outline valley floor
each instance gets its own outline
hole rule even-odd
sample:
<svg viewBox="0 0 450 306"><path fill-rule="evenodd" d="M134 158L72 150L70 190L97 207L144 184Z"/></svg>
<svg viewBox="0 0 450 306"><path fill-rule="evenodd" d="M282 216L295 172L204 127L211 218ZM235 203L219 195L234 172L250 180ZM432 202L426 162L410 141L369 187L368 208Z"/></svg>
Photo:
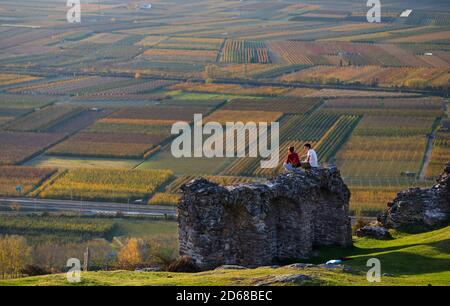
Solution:
<svg viewBox="0 0 450 306"><path fill-rule="evenodd" d="M296 267L291 266L275 267L262 267L255 269L231 270L216 270L197 273L145 272L115 271L90 272L82 274L82 281L76 285L89 286L106 286L123 285L127 286L142 285L174 285L178 286L197 285L351 285L365 286L370 285L429 285L440 286L450 285L450 226L430 232L416 234L393 233L395 240L380 241L364 238L355 238L354 247L346 250L333 248L322 250L318 256L310 261L311 265ZM17 286L60 286L69 285L64 274L51 275L0 281L0 286L10 285ZM366 263L369 258L378 258L381 263L381 282L375 283L369 283L366 278L367 270ZM329 259L345 256L353 259L340 266L329 267L319 264Z"/></svg>

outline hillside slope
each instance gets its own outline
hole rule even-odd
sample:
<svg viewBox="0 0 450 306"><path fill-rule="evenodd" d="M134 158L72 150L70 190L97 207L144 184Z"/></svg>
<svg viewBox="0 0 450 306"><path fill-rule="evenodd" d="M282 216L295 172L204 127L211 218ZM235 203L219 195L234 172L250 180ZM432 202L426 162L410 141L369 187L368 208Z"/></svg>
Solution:
<svg viewBox="0 0 450 306"><path fill-rule="evenodd" d="M261 267L256 269L234 270L217 270L198 273L185 273L151 272L143 273L124 271L100 272L91 272L82 274L82 282L77 285L253 285L264 284L303 285L436 285L450 285L450 226L438 230L417 234L408 234L394 233L397 239L386 241L380 241L364 238L356 238L354 247L350 250L334 249L323 250L312 262L319 263L331 258L348 256L354 259L346 262L345 266L327 267L320 265L309 265L305 267ZM9 285L69 285L64 274L42 276L0 281L0 286ZM380 283L369 283L366 279L366 260L373 257L378 258L381 262L381 272L388 275L382 276Z"/></svg>

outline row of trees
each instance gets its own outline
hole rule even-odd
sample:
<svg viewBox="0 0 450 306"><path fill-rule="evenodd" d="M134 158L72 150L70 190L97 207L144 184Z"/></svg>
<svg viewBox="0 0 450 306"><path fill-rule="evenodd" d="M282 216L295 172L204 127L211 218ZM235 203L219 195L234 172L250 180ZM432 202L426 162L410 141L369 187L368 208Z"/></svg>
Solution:
<svg viewBox="0 0 450 306"><path fill-rule="evenodd" d="M116 269L133 270L137 268L150 267L159 267L165 270L177 257L176 248L173 246L167 247L167 240L161 241L154 239L128 238L123 243L120 240L110 243L105 240L94 240L84 243L64 243L60 244L47 242L38 244L31 247L23 236L14 235L0 236L0 278L15 278L30 275L35 275L57 273L65 272L67 260L73 257L78 258L82 261L86 246L89 247L91 255L89 265L89 269L94 270L103 270Z"/></svg>

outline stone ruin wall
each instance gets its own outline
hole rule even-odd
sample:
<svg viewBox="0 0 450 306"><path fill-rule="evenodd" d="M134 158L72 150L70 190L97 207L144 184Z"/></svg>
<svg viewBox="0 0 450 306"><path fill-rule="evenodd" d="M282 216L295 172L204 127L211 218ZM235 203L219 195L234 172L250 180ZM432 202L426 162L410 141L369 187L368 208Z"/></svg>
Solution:
<svg viewBox="0 0 450 306"><path fill-rule="evenodd" d="M378 217L378 221L386 228L413 228L432 229L450 224L450 162L444 168L443 173L437 177L435 186L428 188L411 188L398 193L395 199L388 203L388 208Z"/></svg>
<svg viewBox="0 0 450 306"><path fill-rule="evenodd" d="M342 180L338 170L333 168L312 170L305 173L296 173L282 174L264 184L253 183L234 186L221 186L200 178L182 186L182 198L178 207L180 255L193 258L202 269L209 269L226 264L235 264L250 267L269 265L278 260L300 259L309 257L316 246L335 245L343 247L351 246L351 224L348 212L350 192Z"/></svg>

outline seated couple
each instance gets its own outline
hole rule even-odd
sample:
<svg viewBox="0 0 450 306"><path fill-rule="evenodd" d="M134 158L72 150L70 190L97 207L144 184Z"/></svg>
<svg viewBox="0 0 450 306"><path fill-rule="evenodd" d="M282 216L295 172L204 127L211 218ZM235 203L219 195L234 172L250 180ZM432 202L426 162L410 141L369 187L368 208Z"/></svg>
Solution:
<svg viewBox="0 0 450 306"><path fill-rule="evenodd" d="M306 169L317 168L318 166L318 161L316 152L314 151L309 143L308 143L304 145L304 147L307 151L306 155L302 156L302 158L306 157L305 161L300 161L300 159L298 155L295 151L294 147L290 147L289 149L287 158L283 166L286 171L294 171L298 168L300 167Z"/></svg>

